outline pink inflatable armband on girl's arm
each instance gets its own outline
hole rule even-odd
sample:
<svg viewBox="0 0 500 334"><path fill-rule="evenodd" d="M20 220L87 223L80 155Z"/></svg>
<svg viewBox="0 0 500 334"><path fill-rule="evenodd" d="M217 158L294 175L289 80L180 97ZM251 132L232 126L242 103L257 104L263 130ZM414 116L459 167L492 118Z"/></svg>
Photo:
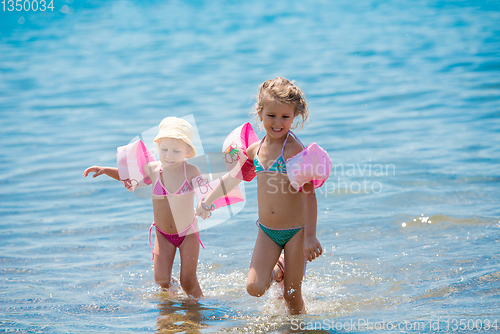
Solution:
<svg viewBox="0 0 500 334"><path fill-rule="evenodd" d="M255 168L253 164L253 160L248 157L245 152L250 145L259 140L251 125L247 122L234 130L228 135L224 142L222 150L223 152L223 157L227 170L232 177L247 181L251 181L256 176L255 172Z"/></svg>
<svg viewBox="0 0 500 334"><path fill-rule="evenodd" d="M328 178L332 171L332 164L330 158L325 150L315 143L312 143L305 148L299 153L293 157L287 160L286 164L287 174L291 184L297 190L301 191L304 184L311 181L313 182L315 188L321 187Z"/></svg>
<svg viewBox="0 0 500 334"><path fill-rule="evenodd" d="M123 146L117 148L117 164L120 180L125 187L130 191L149 185L151 181L149 177L149 172L147 172L143 169L148 168L148 163L155 161L154 157L146 146L140 139L127 145Z"/></svg>

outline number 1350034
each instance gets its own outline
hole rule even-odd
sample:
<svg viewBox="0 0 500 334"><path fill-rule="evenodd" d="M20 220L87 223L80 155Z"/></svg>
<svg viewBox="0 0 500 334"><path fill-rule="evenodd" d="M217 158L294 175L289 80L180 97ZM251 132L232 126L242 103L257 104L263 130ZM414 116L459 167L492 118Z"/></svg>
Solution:
<svg viewBox="0 0 500 334"><path fill-rule="evenodd" d="M2 6L3 11L16 11L20 12L22 11L26 12L31 11L44 11L48 10L53 11L54 9L53 0L48 1L42 0L2 0L0 3Z"/></svg>

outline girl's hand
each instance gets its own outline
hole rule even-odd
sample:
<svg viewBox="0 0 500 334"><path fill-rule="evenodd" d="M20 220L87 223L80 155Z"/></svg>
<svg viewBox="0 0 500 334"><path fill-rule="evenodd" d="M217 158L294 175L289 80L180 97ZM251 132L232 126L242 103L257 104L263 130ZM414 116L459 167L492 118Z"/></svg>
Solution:
<svg viewBox="0 0 500 334"><path fill-rule="evenodd" d="M93 166L88 168L83 172L83 176L86 177L87 177L89 173L94 173L93 178L94 178L103 174L105 174L105 170L104 167L97 166Z"/></svg>
<svg viewBox="0 0 500 334"><path fill-rule="evenodd" d="M207 210L201 205L201 201L199 201L196 210L196 215L204 220L210 217L211 213L211 211Z"/></svg>
<svg viewBox="0 0 500 334"><path fill-rule="evenodd" d="M312 236L308 237L305 237L304 242L304 255L306 259L310 262L321 255L323 251L321 245L317 239L316 237Z"/></svg>

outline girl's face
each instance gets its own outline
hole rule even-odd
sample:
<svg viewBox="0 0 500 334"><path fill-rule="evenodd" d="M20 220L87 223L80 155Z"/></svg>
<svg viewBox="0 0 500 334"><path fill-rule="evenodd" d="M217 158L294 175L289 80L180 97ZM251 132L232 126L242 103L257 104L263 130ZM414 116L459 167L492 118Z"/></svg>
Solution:
<svg viewBox="0 0 500 334"><path fill-rule="evenodd" d="M176 166L185 160L191 151L191 147L182 140L181 139L167 138L162 138L158 140L159 159L163 167L166 168Z"/></svg>
<svg viewBox="0 0 500 334"><path fill-rule="evenodd" d="M268 135L274 138L280 138L287 133L292 125L295 114L295 106L292 104L283 104L278 102L272 99L259 113L260 118L266 131Z"/></svg>

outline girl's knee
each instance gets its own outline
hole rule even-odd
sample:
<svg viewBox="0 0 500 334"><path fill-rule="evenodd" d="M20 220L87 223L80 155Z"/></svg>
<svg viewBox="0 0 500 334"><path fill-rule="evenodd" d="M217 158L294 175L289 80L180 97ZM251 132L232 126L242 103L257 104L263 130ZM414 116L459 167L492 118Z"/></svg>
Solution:
<svg viewBox="0 0 500 334"><path fill-rule="evenodd" d="M167 272L163 270L157 270L157 268L155 268L154 273L154 278L156 283L163 287L167 287L170 285L171 275L168 275L168 272Z"/></svg>
<svg viewBox="0 0 500 334"><path fill-rule="evenodd" d="M247 284L246 288L248 293L252 296L257 297L263 296L266 290L266 287L255 283L247 283Z"/></svg>
<svg viewBox="0 0 500 334"><path fill-rule="evenodd" d="M181 286L185 291L189 291L198 286L198 281L196 275L181 275L180 280Z"/></svg>
<svg viewBox="0 0 500 334"><path fill-rule="evenodd" d="M171 281L170 277L157 277L155 274L155 282L162 288L169 288L171 285Z"/></svg>

